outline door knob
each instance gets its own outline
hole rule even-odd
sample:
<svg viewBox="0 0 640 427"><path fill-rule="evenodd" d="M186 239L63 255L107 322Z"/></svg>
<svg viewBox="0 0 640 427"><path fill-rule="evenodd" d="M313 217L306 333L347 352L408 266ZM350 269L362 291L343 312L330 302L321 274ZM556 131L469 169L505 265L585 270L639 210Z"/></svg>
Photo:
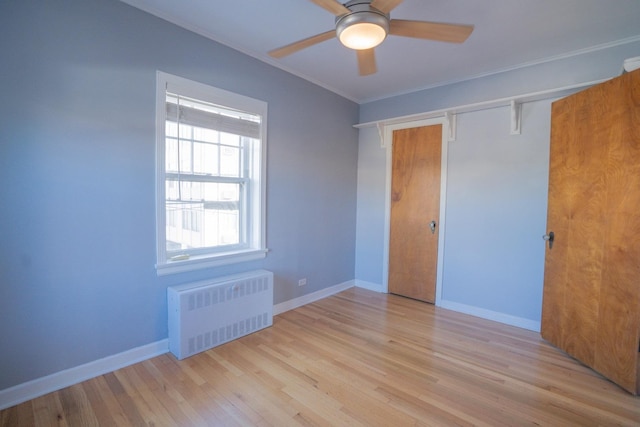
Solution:
<svg viewBox="0 0 640 427"><path fill-rule="evenodd" d="M543 240L548 241L549 249L552 249L553 244L555 236L553 231L550 231L549 233L542 236Z"/></svg>
<svg viewBox="0 0 640 427"><path fill-rule="evenodd" d="M437 224L435 220L432 220L429 225L429 226L431 230L432 234L435 234Z"/></svg>

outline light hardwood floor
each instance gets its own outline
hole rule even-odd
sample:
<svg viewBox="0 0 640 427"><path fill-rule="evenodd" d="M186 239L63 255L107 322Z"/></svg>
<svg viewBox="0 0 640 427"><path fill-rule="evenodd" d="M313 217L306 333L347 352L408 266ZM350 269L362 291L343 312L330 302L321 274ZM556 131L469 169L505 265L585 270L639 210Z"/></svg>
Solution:
<svg viewBox="0 0 640 427"><path fill-rule="evenodd" d="M0 417L2 426L61 425L80 426L103 425L137 425L175 426L208 425L289 426L310 425L333 426L371 426L452 425L507 426L543 425L552 426L640 425L640 400L544 342L537 333L452 312L410 299L354 288L317 302L276 316L272 327L181 361L167 354L101 376L2 411Z"/></svg>

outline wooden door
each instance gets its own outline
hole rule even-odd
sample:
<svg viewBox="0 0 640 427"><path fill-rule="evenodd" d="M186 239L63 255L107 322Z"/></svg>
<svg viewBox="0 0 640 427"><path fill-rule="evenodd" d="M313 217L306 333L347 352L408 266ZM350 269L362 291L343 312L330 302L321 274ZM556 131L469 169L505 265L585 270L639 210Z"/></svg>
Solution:
<svg viewBox="0 0 640 427"><path fill-rule="evenodd" d="M620 77L553 103L552 111L551 144L547 230L554 233L552 247L546 249L541 333L545 339L634 394L638 394L640 323L640 71Z"/></svg>
<svg viewBox="0 0 640 427"><path fill-rule="evenodd" d="M390 231L389 252L389 275L388 280L389 292L428 302L435 303L439 225L442 125L420 127L397 130L393 133Z"/></svg>

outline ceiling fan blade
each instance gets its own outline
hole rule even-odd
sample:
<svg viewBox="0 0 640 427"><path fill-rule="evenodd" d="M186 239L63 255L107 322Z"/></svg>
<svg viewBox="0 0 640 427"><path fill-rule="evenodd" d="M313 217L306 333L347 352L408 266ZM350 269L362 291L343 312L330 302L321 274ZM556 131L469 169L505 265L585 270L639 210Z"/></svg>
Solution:
<svg viewBox="0 0 640 427"><path fill-rule="evenodd" d="M373 48L369 49L361 50L356 50L358 62L359 75L364 76L373 74L377 72L377 69L375 57L375 53Z"/></svg>
<svg viewBox="0 0 640 427"><path fill-rule="evenodd" d="M374 0L371 2L371 6L379 10L384 13L388 13L400 4L403 0Z"/></svg>
<svg viewBox="0 0 640 427"><path fill-rule="evenodd" d="M345 14L351 11L336 0L311 0L312 2L328 11L333 14L337 16Z"/></svg>
<svg viewBox="0 0 640 427"><path fill-rule="evenodd" d="M474 25L449 24L445 23L421 21L391 19L389 33L393 35L416 38L433 40L445 42L462 43L467 39L474 29Z"/></svg>
<svg viewBox="0 0 640 427"><path fill-rule="evenodd" d="M281 58L288 55L292 54L298 51L330 39L336 36L335 30L331 30L326 32L300 40L282 47L272 50L267 53L274 58Z"/></svg>

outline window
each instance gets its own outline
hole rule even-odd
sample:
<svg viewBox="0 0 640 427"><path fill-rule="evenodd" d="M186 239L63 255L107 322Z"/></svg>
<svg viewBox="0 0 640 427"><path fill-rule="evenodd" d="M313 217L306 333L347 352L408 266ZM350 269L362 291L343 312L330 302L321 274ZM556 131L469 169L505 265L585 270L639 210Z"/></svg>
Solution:
<svg viewBox="0 0 640 427"><path fill-rule="evenodd" d="M157 74L157 144L156 148L157 166L157 228L158 274L165 274L261 258L265 257L265 143L267 106L264 102L160 72Z"/></svg>

